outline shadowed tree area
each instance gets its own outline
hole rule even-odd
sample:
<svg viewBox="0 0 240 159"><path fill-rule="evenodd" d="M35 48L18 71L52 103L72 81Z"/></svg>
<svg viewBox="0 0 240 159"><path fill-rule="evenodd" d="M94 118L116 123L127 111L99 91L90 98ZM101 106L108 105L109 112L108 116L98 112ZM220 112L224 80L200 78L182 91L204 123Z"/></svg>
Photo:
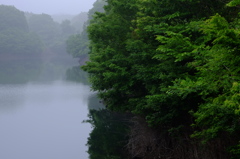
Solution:
<svg viewBox="0 0 240 159"><path fill-rule="evenodd" d="M89 115L89 120L85 121L91 124L93 129L88 139L88 143L87 144L89 148L88 147L89 158L92 159L127 159L128 154L126 152L126 148L125 146L128 140L128 127L130 123L129 122L129 116L125 114L115 113L105 109L95 110L91 109Z"/></svg>

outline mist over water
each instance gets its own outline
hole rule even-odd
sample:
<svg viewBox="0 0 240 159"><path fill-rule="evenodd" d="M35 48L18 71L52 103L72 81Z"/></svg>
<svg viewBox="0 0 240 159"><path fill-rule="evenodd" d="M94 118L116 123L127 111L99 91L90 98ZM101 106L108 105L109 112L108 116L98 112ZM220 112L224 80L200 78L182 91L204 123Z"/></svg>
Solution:
<svg viewBox="0 0 240 159"><path fill-rule="evenodd" d="M14 84L0 85L0 125L1 129L0 134L0 158L3 159L87 159L88 157L86 144L89 133L91 130L90 125L86 123L82 123L82 121L87 119L88 109L88 97L92 94L90 91L89 86L78 83L59 81L52 81L54 82L42 83Z"/></svg>
<svg viewBox="0 0 240 159"><path fill-rule="evenodd" d="M87 159L89 155L86 151L88 150L87 143L89 135L92 129L89 123L83 123L83 121L88 119L89 108L98 108L99 103L88 85L86 73L80 70L79 59L75 59L67 53L67 47L66 42L69 36L79 33L83 30L83 25L87 19L87 13L82 13L81 9L77 10L70 20L62 16L58 22L50 14L58 13L54 9L61 6L67 7L58 1L34 1L22 3L21 0L18 1L0 0L0 105L0 159ZM42 14L35 9L48 8L48 4L55 6L47 12L42 11L49 14ZM83 1L80 3L90 5L89 10L94 0L92 1ZM69 0L64 3L73 4ZM35 8L35 4L39 4Z"/></svg>

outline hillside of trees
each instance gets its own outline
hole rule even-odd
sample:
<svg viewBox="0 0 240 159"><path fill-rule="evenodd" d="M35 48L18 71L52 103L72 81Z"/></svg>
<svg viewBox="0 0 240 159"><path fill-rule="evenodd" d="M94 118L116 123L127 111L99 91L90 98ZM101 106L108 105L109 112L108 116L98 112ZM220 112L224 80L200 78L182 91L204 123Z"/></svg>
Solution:
<svg viewBox="0 0 240 159"><path fill-rule="evenodd" d="M35 34L30 32L27 21L25 17L24 12L18 11L15 7L11 6L0 5L0 65L1 69L0 72L0 82L6 83L7 82L16 82L17 80L22 82L34 78L38 75L41 63L40 59L40 55L43 50L42 40Z"/></svg>
<svg viewBox="0 0 240 159"><path fill-rule="evenodd" d="M114 0L107 0L103 11L95 12L87 28L88 41L83 41L83 35L72 36L68 41L68 52L77 57L89 52L90 59L82 68L89 73L92 89L96 91L110 111L133 113L135 117L132 120L132 125L129 132L130 137L127 146L130 157L137 159L154 159L158 158L167 159L240 159L240 89L239 72L240 32L239 28L240 24L239 18L240 0L228 0L224 1L216 0L209 1L205 0L194 1L190 0ZM99 0L94 5L105 2ZM79 46L88 46L87 49Z"/></svg>
<svg viewBox="0 0 240 159"><path fill-rule="evenodd" d="M56 22L49 14L43 14L25 13L17 9L13 6L0 5L0 67L1 65L0 74L0 83L19 83L30 81L28 80L58 79L62 77L68 67L72 67L78 64L77 60L74 60L66 51L66 41L69 36L77 33L83 29L83 25L86 20L86 13L81 13L75 16L71 19L66 19L61 22Z"/></svg>

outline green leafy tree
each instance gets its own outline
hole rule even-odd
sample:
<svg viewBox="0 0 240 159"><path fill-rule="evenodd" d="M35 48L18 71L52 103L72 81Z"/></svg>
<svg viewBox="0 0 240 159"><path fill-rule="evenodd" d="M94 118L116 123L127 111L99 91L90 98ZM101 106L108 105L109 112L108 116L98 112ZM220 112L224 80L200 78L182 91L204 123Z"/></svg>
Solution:
<svg viewBox="0 0 240 159"><path fill-rule="evenodd" d="M93 90L98 91L100 96L104 101L109 109L117 111L131 112L145 118L149 125L156 129L161 129L161 133L168 134L173 139L175 134L180 141L185 134L190 135L193 131L192 124L196 126L193 128L197 130L193 136L198 136L207 141L212 141L215 139L231 136L231 143L228 139L222 142L222 149L217 149L221 151L226 147L236 145L231 151L233 156L238 154L239 128L239 106L238 95L239 81L238 77L239 69L238 47L239 43L239 21L237 15L239 10L234 1L225 1L215 0L211 1L205 0L198 1L186 0L135 0L131 1L119 0L107 0L104 13L96 13L88 28L88 32L90 41L90 61L82 68L90 74L90 79ZM227 158L229 154L222 154ZM226 7L227 4L231 7Z"/></svg>
<svg viewBox="0 0 240 159"><path fill-rule="evenodd" d="M131 24L131 19L133 19L137 8L133 5L136 1L127 2L123 1L116 3L118 1L108 1L108 6L105 7L106 13L96 13L93 20L91 24L88 28L89 36L91 43L90 58L91 62L88 62L86 66L82 67L90 73L90 79L92 83L92 88L99 91L100 97L105 100L108 107L114 110L131 110L131 106L129 104L128 97L133 96L139 96L138 93L142 94L142 91L133 91L134 88L141 90L141 86L136 83L131 75L130 68L132 63L129 58L129 53L125 47L127 40L128 36L132 30L130 28ZM114 5L119 8L110 8ZM122 4L127 4L126 6Z"/></svg>
<svg viewBox="0 0 240 159"><path fill-rule="evenodd" d="M204 36L201 45L197 46L191 53L198 54L193 61L189 63L189 67L193 67L197 70L197 74L192 78L187 78L176 81L175 85L172 90L174 92L182 96L190 95L193 92L197 92L205 100L199 106L196 112L193 114L196 119L195 127L201 128L191 136L203 138L205 142L212 139L219 138L225 138L227 134L236 145L240 139L237 135L240 133L239 116L240 118L239 109L239 99L238 95L239 89L239 59L238 55L239 49L239 41L238 37L240 32L236 28L239 24L238 20L230 23L223 17L217 14L216 15L205 21L200 25L201 29L200 29Z"/></svg>

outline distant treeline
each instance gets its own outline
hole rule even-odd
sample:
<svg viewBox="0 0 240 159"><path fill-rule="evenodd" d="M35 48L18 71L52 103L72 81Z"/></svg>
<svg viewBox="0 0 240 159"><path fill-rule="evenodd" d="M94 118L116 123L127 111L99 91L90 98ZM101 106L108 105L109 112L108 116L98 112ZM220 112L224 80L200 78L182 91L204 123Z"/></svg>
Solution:
<svg viewBox="0 0 240 159"><path fill-rule="evenodd" d="M55 74L56 70L62 69L57 61L61 61L62 65L66 64L66 60L70 62L69 58L66 51L66 41L69 36L80 32L83 30L83 26L87 18L87 13L81 13L75 16L71 19L66 19L59 23L54 21L54 19L49 15L45 14L41 14L25 13L17 9L13 6L0 5L0 74L0 81L5 83L12 82L21 81L21 82L38 78L38 76L42 70L43 65L47 66L54 71L50 74ZM53 67L57 69L53 70Z"/></svg>

